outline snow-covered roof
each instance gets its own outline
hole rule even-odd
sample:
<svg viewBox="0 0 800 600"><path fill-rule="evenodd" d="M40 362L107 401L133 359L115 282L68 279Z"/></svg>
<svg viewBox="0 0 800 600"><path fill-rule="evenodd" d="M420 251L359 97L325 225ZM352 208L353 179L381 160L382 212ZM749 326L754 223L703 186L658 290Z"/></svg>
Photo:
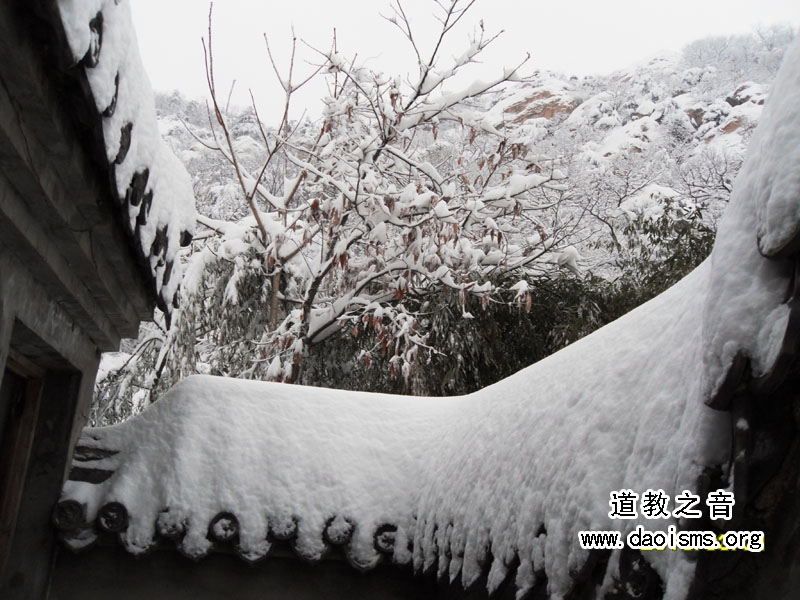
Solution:
<svg viewBox="0 0 800 600"><path fill-rule="evenodd" d="M152 91L141 62L128 2L123 0L56 0L57 10L74 67L82 71L88 83L87 101L93 119L102 123L103 149L112 185L121 214L121 221L142 260L149 269L158 306L168 313L176 303L181 276L177 253L182 245L188 245L194 232L195 204L191 181L187 172L159 135Z"/></svg>
<svg viewBox="0 0 800 600"><path fill-rule="evenodd" d="M613 490L663 490L673 498L684 490L707 493L710 468L722 467L719 484L740 493L747 472L740 469L747 412L729 412L732 396L757 405L782 380L795 359L797 325L796 270L800 232L800 44L795 44L778 76L709 259L674 287L613 323L515 375L469 396L444 398L401 397L200 376L189 377L138 417L122 424L84 431L54 519L72 548L88 547L103 531L116 533L124 547L136 555L171 539L181 552L197 559L226 541L248 562L262 558L281 540L288 540L299 556L316 561L332 546L341 546L353 565L367 569L386 559L437 572L468 587L482 577L492 591L513 571L520 593L546 584L548 597L561 598L596 575L593 565L602 564L603 587L612 589L627 561L624 551L613 550L606 564L578 544L579 530L632 530L637 526L666 530L668 524L700 530L694 523L609 519L609 496ZM665 587L665 599L685 599L700 562L681 551L642 553Z"/></svg>

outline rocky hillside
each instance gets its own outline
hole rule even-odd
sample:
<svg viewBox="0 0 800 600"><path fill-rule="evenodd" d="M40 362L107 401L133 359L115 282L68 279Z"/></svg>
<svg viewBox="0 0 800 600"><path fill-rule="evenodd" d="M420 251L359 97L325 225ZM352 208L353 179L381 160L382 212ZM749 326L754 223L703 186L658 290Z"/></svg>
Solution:
<svg viewBox="0 0 800 600"><path fill-rule="evenodd" d="M488 117L499 128L518 131L532 149L549 147L564 152L569 151L567 140L571 140L573 149L593 166L601 166L620 154L643 153L658 146L681 155L696 155L707 150L740 153L760 115L769 87L769 80L757 82L747 78L729 85L719 81L717 68L710 66L706 68L686 67L684 61L674 58L653 60L644 65L604 77L595 77L562 79L550 74L537 73L530 81L507 88L496 94Z"/></svg>
<svg viewBox="0 0 800 600"><path fill-rule="evenodd" d="M607 252L596 250L611 238L615 243L632 219L663 215L665 201L690 212L699 211L712 229L728 197L749 138L759 118L773 76L795 31L787 27L773 27L752 35L701 40L688 46L682 54L653 60L606 76L576 78L539 71L522 83L509 84L481 98L471 108L482 117L484 128L499 132L526 150L534 163L539 156L567 172L569 193L593 219L584 219L570 241L580 252L582 268L600 269L610 261ZM186 100L176 92L156 99L162 132L193 176L200 211L211 218L234 220L248 214L229 167L218 153L205 147L186 129L184 122L200 137L208 139L208 114L202 102ZM257 121L251 109L234 111L232 131L239 157L256 169L265 155ZM280 190L285 178L280 167L266 174L266 186ZM431 140L431 164L437 164L437 145L444 143L441 135L439 141Z"/></svg>

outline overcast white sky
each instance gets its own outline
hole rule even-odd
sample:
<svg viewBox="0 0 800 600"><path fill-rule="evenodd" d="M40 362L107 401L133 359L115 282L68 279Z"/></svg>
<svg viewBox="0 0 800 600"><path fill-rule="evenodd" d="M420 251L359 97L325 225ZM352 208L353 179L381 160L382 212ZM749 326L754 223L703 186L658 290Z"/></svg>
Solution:
<svg viewBox="0 0 800 600"><path fill-rule="evenodd" d="M671 0L657 3L645 0L576 0L561 2L526 0L479 0L467 14L462 27L452 33L445 57L462 53L468 35L482 18L487 32L505 32L471 75L482 80L532 53L527 70L546 69L579 75L611 72L666 51L676 51L689 42L705 36L753 31L757 24L800 23L800 0ZM390 15L390 0L215 0L214 5L214 55L218 89L227 91L236 79L234 102L249 103L247 89L252 89L266 122L277 121L283 96L268 63L263 35L267 35L282 69L287 65L292 32L316 47L328 49L335 26L340 52L350 58L357 52L360 59L370 58L372 67L391 75L409 72L413 66L408 42L380 14ZM154 89L165 91L177 88L190 97L207 97L201 38L207 36L209 3L202 0L131 0L131 4L142 57ZM405 0L404 4L424 48L429 48L439 25L432 19L434 0ZM310 89L298 98L297 107L318 113L318 98L325 88ZM296 70L302 76L309 68L303 60L317 60L313 52L302 46Z"/></svg>

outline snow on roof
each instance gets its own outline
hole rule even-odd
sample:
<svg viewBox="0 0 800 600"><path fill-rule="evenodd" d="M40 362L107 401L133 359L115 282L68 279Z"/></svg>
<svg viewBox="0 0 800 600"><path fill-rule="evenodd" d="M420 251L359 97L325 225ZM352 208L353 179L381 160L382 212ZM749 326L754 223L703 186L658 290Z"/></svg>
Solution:
<svg viewBox="0 0 800 600"><path fill-rule="evenodd" d="M176 303L180 279L179 247L191 241L195 225L195 206L191 180L184 167L167 146L159 134L152 91L141 62L128 2L120 0L56 0L72 59L85 73L98 119L102 124L106 158L125 226L134 239L138 251L147 263L155 286L157 303L167 314Z"/></svg>
<svg viewBox="0 0 800 600"><path fill-rule="evenodd" d="M796 42L787 54L748 150L746 161L736 181L725 219L720 224L712 257L711 289L704 314L704 335L705 391L707 395L717 395L734 365L743 368L745 358L749 360L752 375L756 380L769 378L781 366L777 359L795 350L785 332L794 326L793 304L786 299L796 292L795 260L779 260L794 256L800 248L800 95L800 47Z"/></svg>
<svg viewBox="0 0 800 600"><path fill-rule="evenodd" d="M759 391L774 385L793 356L797 311L786 289L795 284L796 256L790 261L759 253L759 247L782 254L797 248L800 201L800 45L796 44L785 62L724 219L711 257L677 285L620 319L542 361L472 395L446 398L401 397L200 376L188 377L140 416L116 426L84 430L54 518L67 543L76 549L93 543L101 530L116 532L126 549L138 554L169 538L182 552L196 559L227 540L246 561L263 558L277 541L289 539L298 555L317 561L330 546L341 546L352 564L367 569L386 556L421 570L431 569L468 587L482 576L492 591L513 571L520 594L546 582L550 598L563 598L591 572L596 556L580 548L577 532L590 529L629 532L639 524L653 530L653 522L642 519L610 520L609 493L625 488L640 492L660 489L673 497L685 490L698 492L705 469L729 461L735 420L724 408L736 386L748 385L747 368L755 375L748 396L758 403ZM681 552L641 553L665 584L665 599L686 598L698 564ZM602 586L613 586L625 554L615 549L608 560Z"/></svg>

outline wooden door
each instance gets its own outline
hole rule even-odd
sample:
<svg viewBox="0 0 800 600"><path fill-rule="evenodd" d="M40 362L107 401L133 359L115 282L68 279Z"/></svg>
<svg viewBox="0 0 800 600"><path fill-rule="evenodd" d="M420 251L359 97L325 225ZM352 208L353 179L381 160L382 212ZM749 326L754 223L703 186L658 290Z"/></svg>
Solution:
<svg viewBox="0 0 800 600"><path fill-rule="evenodd" d="M39 412L44 371L27 359L12 352L9 356L0 386L0 461L0 579L2 579L14 534Z"/></svg>

